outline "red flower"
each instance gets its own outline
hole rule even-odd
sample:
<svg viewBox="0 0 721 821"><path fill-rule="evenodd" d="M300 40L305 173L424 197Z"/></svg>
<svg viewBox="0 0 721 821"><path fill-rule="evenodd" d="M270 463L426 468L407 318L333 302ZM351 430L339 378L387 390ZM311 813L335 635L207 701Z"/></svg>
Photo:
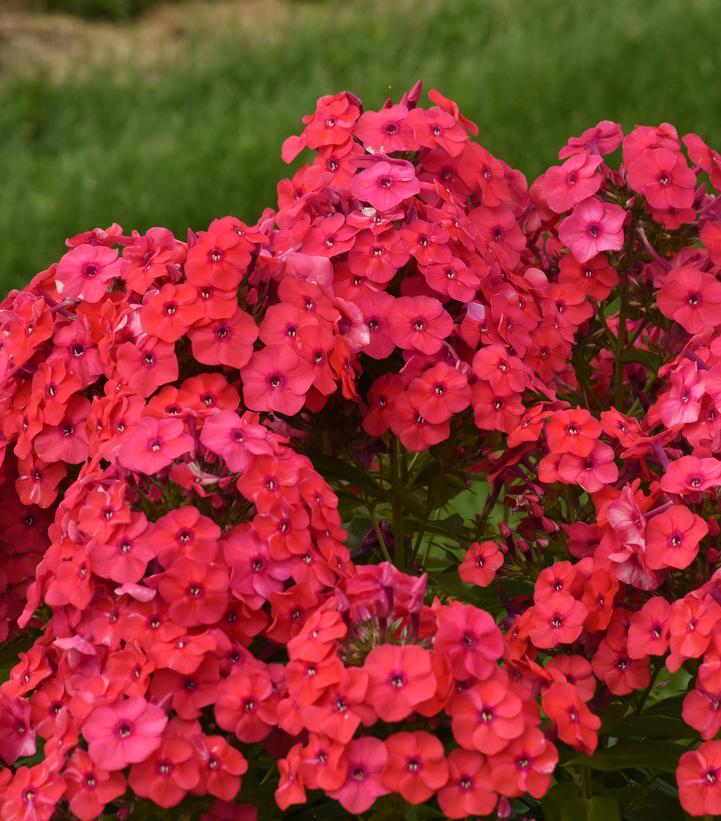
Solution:
<svg viewBox="0 0 721 821"><path fill-rule="evenodd" d="M200 777L197 763L192 745L186 739L176 736L166 736L159 747L147 758L131 767L129 777L129 785L137 795L148 798L163 808L173 807L180 803L190 789L197 785Z"/></svg>
<svg viewBox="0 0 721 821"><path fill-rule="evenodd" d="M495 577L497 570L503 565L504 557L497 544L491 541L480 543L475 542L470 545L459 568L459 575L462 581L482 587L488 587Z"/></svg>
<svg viewBox="0 0 721 821"><path fill-rule="evenodd" d="M533 624L529 631L529 637L536 647L544 649L554 647L560 644L571 644L580 636L588 612L585 606L571 596L566 594L556 593L544 600L535 604L533 608Z"/></svg>
<svg viewBox="0 0 721 821"><path fill-rule="evenodd" d="M452 729L455 740L467 749L475 749L486 754L494 754L506 747L510 741L523 733L525 725L522 701L508 689L508 681L499 675L483 682L477 683L454 697L450 704L449 711L452 717Z"/></svg>
<svg viewBox="0 0 721 821"><path fill-rule="evenodd" d="M697 555L699 542L708 534L708 526L702 518L693 513L685 505L673 505L649 520L646 529L646 547L645 560L650 569L661 569L667 567L683 569L689 566Z"/></svg>
<svg viewBox="0 0 721 821"><path fill-rule="evenodd" d="M448 757L449 773L448 784L440 790L437 797L441 809L447 818L458 819L465 818L470 815L489 815L496 805L498 796L490 786L491 780L491 771L486 758L478 752L460 749L454 749Z"/></svg>
<svg viewBox="0 0 721 821"><path fill-rule="evenodd" d="M453 327L453 321L440 302L432 297L419 296L415 297L399 297L394 304L394 310L390 317L390 333L395 345L408 350L415 350L428 355L436 354L442 349L444 339L450 334Z"/></svg>
<svg viewBox="0 0 721 821"><path fill-rule="evenodd" d="M542 703L543 709L556 727L559 738L575 748L581 750L590 756L594 754L598 741L598 730L601 725L600 719L591 712L584 702L576 688L569 683L563 682L556 682L542 693Z"/></svg>
<svg viewBox="0 0 721 821"><path fill-rule="evenodd" d="M448 782L449 770L442 743L434 736L424 731L394 733L385 742L388 760L381 776L384 785L394 792L398 793L411 804L422 804Z"/></svg>
<svg viewBox="0 0 721 821"><path fill-rule="evenodd" d="M570 209L583 200L595 194L601 186L603 179L597 169L602 162L602 158L598 155L580 153L572 155L562 166L553 166L546 171L543 178L543 192L549 206L557 213L561 213Z"/></svg>
<svg viewBox="0 0 721 821"><path fill-rule="evenodd" d="M558 761L558 753L553 744L548 741L540 730L534 727L528 727L523 735L513 740L505 749L489 761L492 786L502 795L513 797L528 793L536 798L541 798L548 790L555 767Z"/></svg>
<svg viewBox="0 0 721 821"><path fill-rule="evenodd" d="M125 777L119 771L112 772L96 767L87 752L76 748L64 772L66 787L66 795L70 811L82 821L90 821L100 815L107 804L124 793L126 789Z"/></svg>
<svg viewBox="0 0 721 821"><path fill-rule="evenodd" d="M244 743L254 743L262 740L268 736L277 721L275 706L272 700L273 686L271 679L265 672L235 673L223 680L219 688L215 708L215 718L220 727L235 734Z"/></svg>
<svg viewBox="0 0 721 821"><path fill-rule="evenodd" d="M469 675L481 679L488 678L496 668L496 663L503 653L503 640L491 616L487 613L472 606L455 603L438 609L436 617L438 626L434 646L436 651L447 655L451 663L454 676L460 680L466 680Z"/></svg>
<svg viewBox="0 0 721 821"><path fill-rule="evenodd" d="M719 306L721 306L721 283L714 276L691 265L682 265L669 272L657 296L657 304L663 314L679 323L689 334L697 333L705 328L717 325L719 320Z"/></svg>
<svg viewBox="0 0 721 821"><path fill-rule="evenodd" d="M389 722L402 720L412 713L415 705L432 697L436 690L436 680L431 665L431 660L429 652L420 647L412 645L399 646L393 645L381 645L373 649L367 657L363 668L369 674L368 702L382 720Z"/></svg>
<svg viewBox="0 0 721 821"><path fill-rule="evenodd" d="M689 168L682 152L663 148L651 148L644 151L629 164L627 172L627 180L630 187L645 196L650 206L657 209L674 208L681 209L691 207L694 201L695 173Z"/></svg>
<svg viewBox="0 0 721 821"><path fill-rule="evenodd" d="M701 816L705 814L712 816L721 813L721 741L705 741L697 749L685 753L681 756L676 772L676 780L678 784L680 801L684 810L693 816Z"/></svg>
<svg viewBox="0 0 721 821"><path fill-rule="evenodd" d="M199 300L196 288L187 284L176 285L171 283L167 283L147 301L143 305L140 312L140 319L145 331L169 343L175 342L185 334L188 328L201 318L204 313L202 306Z"/></svg>
<svg viewBox="0 0 721 821"><path fill-rule="evenodd" d="M184 626L192 626L215 623L221 618L229 603L228 589L229 585L228 572L224 566L216 563L207 564L182 555L173 562L165 572L156 577L158 590L161 596L168 604L168 611L171 618L177 623Z"/></svg>

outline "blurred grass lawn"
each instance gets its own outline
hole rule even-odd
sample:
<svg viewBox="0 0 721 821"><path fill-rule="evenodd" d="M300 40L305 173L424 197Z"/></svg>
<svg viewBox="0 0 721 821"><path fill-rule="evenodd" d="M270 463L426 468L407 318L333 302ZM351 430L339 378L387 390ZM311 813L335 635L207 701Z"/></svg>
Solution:
<svg viewBox="0 0 721 821"><path fill-rule="evenodd" d="M191 57L152 71L96 69L79 79L55 84L38 77L0 76L0 291L21 284L63 253L63 238L81 230L117 221L127 229L166 225L183 237L187 226L202 228L213 218L230 212L253 221L265 205L274 205L276 180L288 173L279 156L282 138L299 130L301 115L311 111L317 96L346 88L357 92L369 106L399 95L418 78L457 100L465 114L479 122L483 144L531 177L552 162L566 138L605 117L625 124L673 122L683 131L694 130L721 147L721 98L718 0L453 0L400 5L390 0L370 13L367 4L288 2L283 27L272 36L235 35L221 27L212 40L191 44Z"/></svg>

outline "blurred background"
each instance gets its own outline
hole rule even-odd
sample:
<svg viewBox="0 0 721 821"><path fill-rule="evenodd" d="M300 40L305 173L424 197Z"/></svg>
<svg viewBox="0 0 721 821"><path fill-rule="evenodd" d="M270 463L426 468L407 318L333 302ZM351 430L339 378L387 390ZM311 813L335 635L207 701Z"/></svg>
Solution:
<svg viewBox="0 0 721 821"><path fill-rule="evenodd" d="M188 226L201 230L215 217L231 213L253 222L265 205L274 205L276 181L289 173L279 158L283 137L300 130L300 116L313 110L316 97L344 89L354 90L370 107L401 95L418 78L456 100L465 114L479 123L482 143L532 178L553 161L567 138L606 117L628 126L672 121L682 132L696 131L718 148L721 144L721 37L718 23L721 0L355 0L164 0L0 0L0 290L19 285L63 254L65 236L117 221L127 230L164 224L183 237Z"/></svg>

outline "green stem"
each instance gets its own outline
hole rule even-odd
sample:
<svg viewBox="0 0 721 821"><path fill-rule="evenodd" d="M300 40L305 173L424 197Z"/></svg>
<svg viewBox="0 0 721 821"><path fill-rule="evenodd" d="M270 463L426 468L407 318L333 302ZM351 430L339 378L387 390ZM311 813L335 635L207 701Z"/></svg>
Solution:
<svg viewBox="0 0 721 821"><path fill-rule="evenodd" d="M375 514L375 509L373 509L368 512L370 512L377 539L385 560L392 564L393 559L391 557Z"/></svg>
<svg viewBox="0 0 721 821"><path fill-rule="evenodd" d="M591 769L586 766L580 766L581 776L581 784L583 797L588 800L592 798L593 794L592 780Z"/></svg>
<svg viewBox="0 0 721 821"><path fill-rule="evenodd" d="M662 668L660 664L654 671L651 677L649 684L642 694L635 712L636 714L640 714L653 687Z"/></svg>
<svg viewBox="0 0 721 821"><path fill-rule="evenodd" d="M403 511L402 502L398 490L400 486L401 478L400 466L402 455L400 440L395 438L390 450L391 484L391 499L393 519L394 541L394 555L396 567L401 570L405 568L405 550L403 538Z"/></svg>

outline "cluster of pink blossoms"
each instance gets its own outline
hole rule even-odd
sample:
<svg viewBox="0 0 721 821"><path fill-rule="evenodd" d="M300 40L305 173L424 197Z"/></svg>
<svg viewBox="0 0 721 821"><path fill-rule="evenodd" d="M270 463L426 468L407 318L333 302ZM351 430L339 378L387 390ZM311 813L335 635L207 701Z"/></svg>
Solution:
<svg viewBox="0 0 721 821"><path fill-rule="evenodd" d="M552 807L602 807L610 818L631 818L654 794L696 816L721 814L721 506L721 157L693 133L680 138L671 125L623 130L607 120L568 141L555 164L528 188L525 178L471 139L478 128L436 90L423 109L418 86L374 112L349 92L321 98L302 131L282 146L288 163L309 148L313 158L278 186L278 205L252 226L228 216L181 240L162 227L128 235L117 225L72 237L62 259L5 299L0 310L0 397L3 458L0 489L0 658L10 658L0 689L0 820L147 816L154 806L210 821L248 821L292 812L296 804L333 805L358 817L376 804L392 818L413 803L445 817L539 818Z"/></svg>

